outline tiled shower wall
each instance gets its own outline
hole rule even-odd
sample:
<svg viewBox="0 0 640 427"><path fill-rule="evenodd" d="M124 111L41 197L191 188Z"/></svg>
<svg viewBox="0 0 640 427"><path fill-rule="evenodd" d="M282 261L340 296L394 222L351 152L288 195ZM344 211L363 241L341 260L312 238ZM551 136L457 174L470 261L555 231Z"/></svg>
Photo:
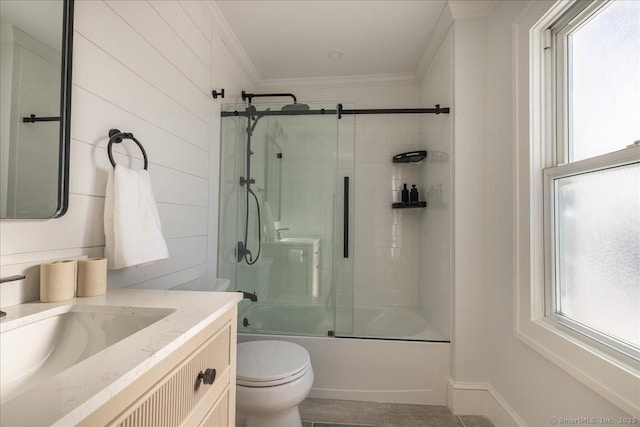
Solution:
<svg viewBox="0 0 640 427"><path fill-rule="evenodd" d="M336 150L337 120L331 116L324 117L316 116L297 116L292 117L282 117L278 120L287 136L282 143L283 152L282 165L282 215L277 227L290 228L282 236L304 236L320 239L319 274L319 295L325 300L329 297L333 278L334 250L333 245L335 228L333 207L336 187ZM312 109L331 108L327 105L312 105ZM311 259L303 262L313 262Z"/></svg>
<svg viewBox="0 0 640 427"><path fill-rule="evenodd" d="M354 269L353 291L349 287L349 280L338 281L338 305L342 301L347 302L352 291L355 306L417 306L420 299L420 228L425 209L391 210L391 203L399 200L402 183L416 184L422 192L420 180L421 170L425 165L398 165L391 162L392 155L426 147L420 136L420 117L409 115L361 115L341 121L339 130L341 139L348 144L353 142L353 123L355 119L355 146L354 201L352 223L354 230L351 261ZM413 83L396 82L391 84L362 84L341 89L323 87L269 86L268 91L282 90L295 93L300 102L322 101L343 103L346 108L406 108L419 106L419 86ZM342 198L338 197L337 206L338 212L342 212ZM323 204L330 207L331 200L324 200ZM340 166L348 166L349 160Z"/></svg>

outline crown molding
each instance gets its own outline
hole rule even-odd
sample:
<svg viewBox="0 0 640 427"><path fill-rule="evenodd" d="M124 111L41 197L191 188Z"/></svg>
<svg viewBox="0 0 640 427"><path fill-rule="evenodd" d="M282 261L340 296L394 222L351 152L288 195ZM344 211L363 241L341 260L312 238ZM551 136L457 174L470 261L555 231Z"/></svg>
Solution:
<svg viewBox="0 0 640 427"><path fill-rule="evenodd" d="M283 79L271 79L263 80L259 89L271 89L283 87L312 88L314 89L331 88L377 86L383 86L395 84L404 85L410 85L419 83L415 73L411 72L405 73L381 74L326 77L299 78Z"/></svg>
<svg viewBox="0 0 640 427"><path fill-rule="evenodd" d="M428 44L418 64L416 71L416 75L419 80L423 79L452 24L453 24L453 17L449 8L445 4L435 27L429 38Z"/></svg>
<svg viewBox="0 0 640 427"><path fill-rule="evenodd" d="M214 0L208 0L198 2L205 15L210 21L213 27L238 63L246 73L249 78L256 87L260 86L263 80L258 71L245 50L237 38L220 10Z"/></svg>
<svg viewBox="0 0 640 427"><path fill-rule="evenodd" d="M453 19L464 18L480 17L489 15L497 3L497 0L449 0L448 3L451 14Z"/></svg>
<svg viewBox="0 0 640 427"><path fill-rule="evenodd" d="M255 86L262 90L282 87L319 88L361 87L366 86L381 86L393 84L418 84L423 78L440 46L455 19L487 16L497 4L497 0L449 0L442 11L436 27L429 38L429 42L419 62L415 72L384 74L303 78L279 79L263 79L216 4L216 0L208 0L197 2L233 56Z"/></svg>

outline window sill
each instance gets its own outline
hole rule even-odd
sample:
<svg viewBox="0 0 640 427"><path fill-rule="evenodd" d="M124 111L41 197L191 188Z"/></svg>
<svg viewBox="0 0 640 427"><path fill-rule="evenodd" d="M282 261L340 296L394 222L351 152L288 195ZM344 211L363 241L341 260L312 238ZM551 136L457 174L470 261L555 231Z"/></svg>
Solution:
<svg viewBox="0 0 640 427"><path fill-rule="evenodd" d="M640 416L640 363L630 358L610 350L596 343L587 343L585 338L567 328L547 319L535 321L522 316L517 319L515 334L518 338L611 402L630 414L636 417Z"/></svg>

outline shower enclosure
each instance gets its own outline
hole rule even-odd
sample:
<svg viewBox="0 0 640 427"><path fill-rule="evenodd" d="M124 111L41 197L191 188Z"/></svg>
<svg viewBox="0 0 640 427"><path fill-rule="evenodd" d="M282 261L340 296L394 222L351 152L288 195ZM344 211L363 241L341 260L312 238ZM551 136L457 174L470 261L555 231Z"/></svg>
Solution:
<svg viewBox="0 0 640 427"><path fill-rule="evenodd" d="M448 332L431 327L418 302L413 306L358 304L353 283L367 280L357 254L368 236L376 233L372 226L358 226L358 219L370 216L359 190L361 179L357 179L359 164L356 147L356 110L344 110L336 103L285 104L255 102L249 95L247 103L224 105L222 110L218 276L231 280L231 289L246 292L248 297L240 304L238 331L244 333L389 339L413 341L448 341ZM414 215L414 221L419 226L419 212L398 212L393 215ZM392 211L390 202L380 203L381 212ZM362 283L359 289L366 289L366 283ZM389 187L389 195L396 193Z"/></svg>

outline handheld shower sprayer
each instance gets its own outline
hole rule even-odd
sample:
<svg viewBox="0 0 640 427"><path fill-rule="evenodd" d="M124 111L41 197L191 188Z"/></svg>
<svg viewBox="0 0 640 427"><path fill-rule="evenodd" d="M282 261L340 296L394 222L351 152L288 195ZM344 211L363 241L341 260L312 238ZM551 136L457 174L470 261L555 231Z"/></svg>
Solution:
<svg viewBox="0 0 640 427"><path fill-rule="evenodd" d="M262 229L259 200L257 196L250 186L255 183L255 179L251 177L251 157L253 154L251 147L251 142L253 134L257 125L260 120L270 108L260 111L252 104L253 98L262 97L291 97L294 103L282 106L281 111L305 111L310 109L309 105L303 104L298 104L296 96L291 93L282 93L260 94L248 93L242 90L242 100L247 102L247 106L245 110L247 118L247 124L246 131L247 135L246 146L246 176L240 176L239 183L241 187L245 187L246 193L246 203L244 231L244 241L239 241L236 248L236 258L238 262L245 261L248 265L252 265L256 263L260 257L262 244ZM257 212L258 234L258 250L254 259L252 252L248 249L249 219L249 201L250 195L254 197Z"/></svg>

